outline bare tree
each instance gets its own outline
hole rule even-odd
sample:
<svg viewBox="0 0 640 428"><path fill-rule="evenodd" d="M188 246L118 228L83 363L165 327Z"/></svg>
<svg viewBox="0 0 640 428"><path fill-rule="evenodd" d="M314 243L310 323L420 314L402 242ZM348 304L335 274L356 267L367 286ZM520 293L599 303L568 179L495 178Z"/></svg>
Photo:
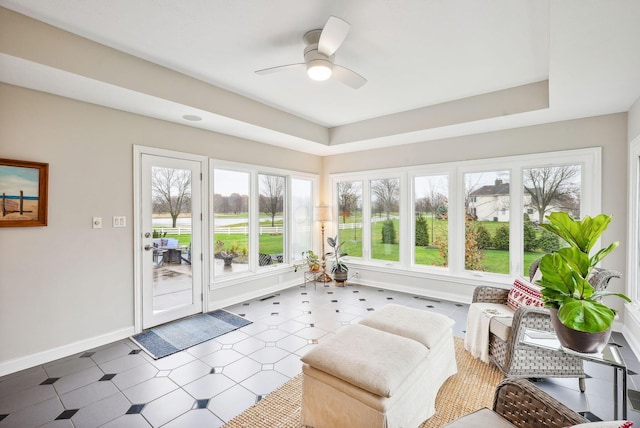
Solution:
<svg viewBox="0 0 640 428"><path fill-rule="evenodd" d="M431 237L432 243L435 238L435 219L436 213L439 207L447 204L447 197L442 193L442 189L447 187L446 181L443 183L446 178L436 176L427 178L427 188L424 192L427 196L423 199L427 200L426 207L431 214Z"/></svg>
<svg viewBox="0 0 640 428"><path fill-rule="evenodd" d="M171 168L166 168L152 167L152 195L154 206L154 212L168 212L172 219L172 227L176 227L177 219L180 214L190 210L191 203L191 172L187 170L183 170Z"/></svg>
<svg viewBox="0 0 640 428"><path fill-rule="evenodd" d="M351 216L353 212L357 211L358 206L358 201L361 195L361 187L359 186L359 182L348 182L340 182L337 184L338 196L339 214L342 218L343 223L347 222L345 218Z"/></svg>
<svg viewBox="0 0 640 428"><path fill-rule="evenodd" d="M580 166L576 165L566 165L568 166L533 168L524 170L524 182L525 192L531 196L530 205L537 210L539 223L543 222L547 210L552 206L556 206L560 209L563 205L567 205L567 201L573 201L577 192L577 180L580 176Z"/></svg>
<svg viewBox="0 0 640 428"><path fill-rule="evenodd" d="M381 212L385 212L387 219L390 219L390 212L398 209L399 197L399 179L381 179L379 180L375 180L371 182L371 187L372 193L375 197L374 203L377 205Z"/></svg>
<svg viewBox="0 0 640 428"><path fill-rule="evenodd" d="M271 227L275 226L275 216L279 213L281 213L283 208L284 188L284 177L266 175L260 175L260 203L261 211L271 215Z"/></svg>

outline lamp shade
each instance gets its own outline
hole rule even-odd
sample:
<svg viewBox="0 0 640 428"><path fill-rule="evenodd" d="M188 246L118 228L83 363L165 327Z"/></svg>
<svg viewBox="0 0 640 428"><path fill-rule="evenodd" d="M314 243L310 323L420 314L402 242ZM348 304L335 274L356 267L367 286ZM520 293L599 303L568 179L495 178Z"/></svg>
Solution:
<svg viewBox="0 0 640 428"><path fill-rule="evenodd" d="M314 218L313 216L314 221L325 222L331 221L332 215L330 206L322 205L324 206L316 206L314 209Z"/></svg>

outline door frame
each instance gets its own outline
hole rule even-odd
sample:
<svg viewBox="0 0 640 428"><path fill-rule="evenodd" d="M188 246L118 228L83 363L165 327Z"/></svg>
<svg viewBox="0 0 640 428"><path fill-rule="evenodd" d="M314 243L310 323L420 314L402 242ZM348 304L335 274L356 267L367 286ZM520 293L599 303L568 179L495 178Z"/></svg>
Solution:
<svg viewBox="0 0 640 428"><path fill-rule="evenodd" d="M142 155L151 155L175 158L199 162L201 166L201 208L202 212L201 243L201 254L192 254L192 258L197 256L201 261L200 283L202 298L202 313L207 312L209 308L209 288L208 284L209 272L209 265L204 261L209 259L209 232L208 173L208 157L199 155L139 145L133 145L133 173L134 177L133 190L134 199L133 204L134 260L134 330L136 334L143 330L143 277L142 254L144 242L143 231L141 225L142 171Z"/></svg>

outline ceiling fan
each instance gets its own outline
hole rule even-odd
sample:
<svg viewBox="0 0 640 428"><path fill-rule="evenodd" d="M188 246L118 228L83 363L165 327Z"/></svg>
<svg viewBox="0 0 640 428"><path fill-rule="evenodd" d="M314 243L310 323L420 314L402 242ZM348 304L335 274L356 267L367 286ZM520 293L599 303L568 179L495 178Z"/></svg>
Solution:
<svg viewBox="0 0 640 428"><path fill-rule="evenodd" d="M263 69L254 72L261 75L306 67L308 76L313 80L322 81L333 78L355 89L360 88L368 81L356 72L334 63L335 53L345 39L350 29L350 23L334 16L330 16L323 29L309 30L303 37L306 44L304 51L304 63L290 64Z"/></svg>

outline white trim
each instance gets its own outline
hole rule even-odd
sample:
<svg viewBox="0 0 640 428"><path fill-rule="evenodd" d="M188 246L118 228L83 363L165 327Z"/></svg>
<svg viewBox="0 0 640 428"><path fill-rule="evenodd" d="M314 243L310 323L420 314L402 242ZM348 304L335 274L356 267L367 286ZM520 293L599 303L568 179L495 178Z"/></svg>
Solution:
<svg viewBox="0 0 640 428"><path fill-rule="evenodd" d="M210 244L207 231L209 230L207 197L208 197L208 157L200 155L139 145L133 145L133 169L134 173L133 182L134 205L133 220L134 243L134 330L137 334L143 330L143 318L142 279L143 271L141 267L141 260L138 249L142 248L143 240L140 217L141 209L142 182L141 169L142 156L147 155L178 159L200 163L199 167L202 178L200 185L200 209L202 213L202 222L200 226L200 236L201 248L192 249L192 257L199 257L202 252L202 260L199 273L195 273L200 277L200 292L202 296L202 304L199 312L206 312L208 308L208 288L207 283L208 267L204 260L208 258ZM197 219L197 212L192 215Z"/></svg>
<svg viewBox="0 0 640 428"><path fill-rule="evenodd" d="M626 294L638 305L640 302L640 290L638 286L640 259L640 213L638 208L640 203L640 169L639 165L640 161L640 135L629 144L628 187L628 223L627 227L629 239L629 244L627 248L627 270L626 275L627 279Z"/></svg>
<svg viewBox="0 0 640 428"><path fill-rule="evenodd" d="M0 363L0 377L9 374L63 358L72 355L115 342L129 337L134 334L134 327L132 326L108 333L47 350L15 359L4 361Z"/></svg>
<svg viewBox="0 0 640 428"><path fill-rule="evenodd" d="M248 248L249 262L247 270L240 272L216 277L214 268L210 269L208 277L209 285L209 291L215 290L245 282L250 279L257 279L293 270L293 262L291 258L292 239L290 223L294 217L292 211L291 200L292 179L309 180L312 187L311 192L312 204L319 199L319 175L317 174L251 164L213 159L209 159L208 169L210 177L211 189L215 190L214 178L216 169L226 170L247 173L249 182L249 244ZM284 178L285 182L284 208L282 213L284 229L283 244L283 253L284 261L281 266L259 266L259 241L258 232L260 224L259 200L260 194L260 175L269 175ZM206 233L213 240L213 217L215 213L212 192L209 196L210 230ZM320 241L317 237L320 228L313 228L312 245L316 245ZM215 263L213 250L208 257L210 267ZM213 241L209 247L213 249Z"/></svg>

